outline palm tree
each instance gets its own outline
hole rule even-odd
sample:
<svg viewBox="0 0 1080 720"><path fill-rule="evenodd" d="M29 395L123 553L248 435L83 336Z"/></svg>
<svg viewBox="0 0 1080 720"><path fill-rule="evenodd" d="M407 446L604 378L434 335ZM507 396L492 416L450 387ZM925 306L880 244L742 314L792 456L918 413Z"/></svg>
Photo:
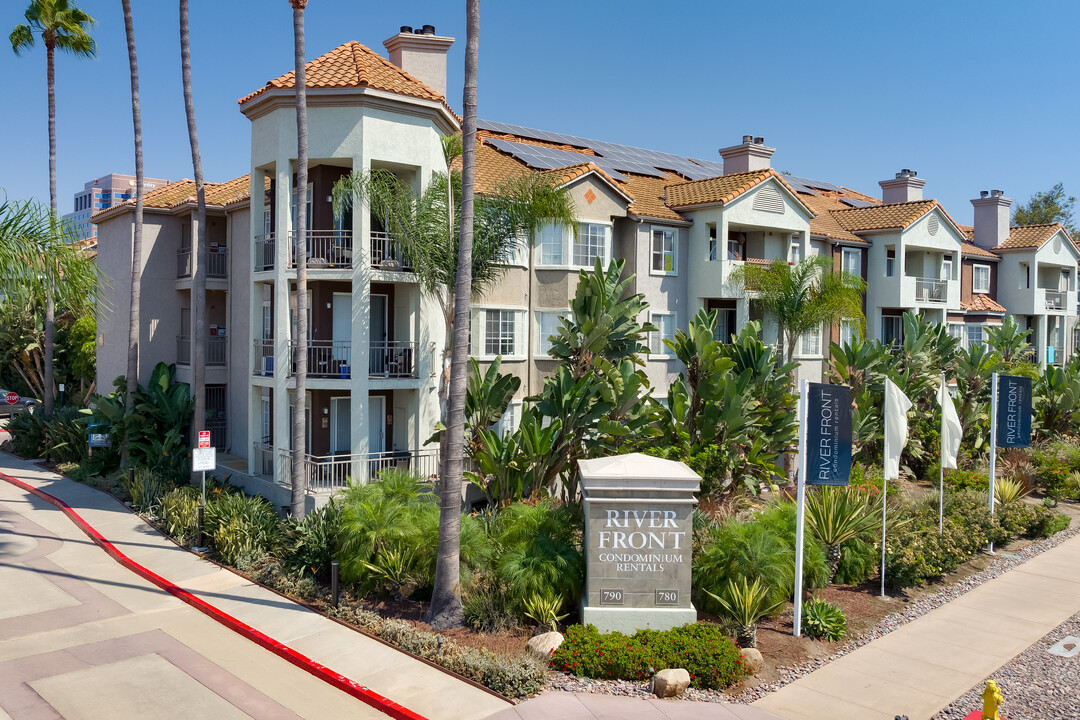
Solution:
<svg viewBox="0 0 1080 720"><path fill-rule="evenodd" d="M295 76L296 116L298 142L295 227L296 247L294 251L297 259L296 341L298 350L295 357L295 392L291 424L293 443L290 472L291 482L291 512L294 518L302 518L304 514L305 488L306 418L306 385L308 332L307 313L307 280L306 275L308 236L306 225L307 187L308 168L305 47L304 11L308 0L289 0L293 11Z"/></svg>
<svg viewBox="0 0 1080 720"><path fill-rule="evenodd" d="M432 628L442 629L459 625L464 621L460 592L460 544L465 400L467 391L471 292L476 146L478 41L479 29L479 0L466 0L467 28L463 98L463 133L462 192L454 309L453 338L446 432L447 451L443 457L440 476L442 493L437 558L432 600L427 619Z"/></svg>
<svg viewBox="0 0 1080 720"><path fill-rule="evenodd" d="M131 413L134 408L135 396L138 386L139 330L140 321L142 244L144 200L144 181L142 135L138 67L131 6L131 0L122 0L131 79L131 93L134 134L136 186L136 198L132 255L130 302L129 340L127 370L126 412ZM124 444L124 459L126 464L127 442L125 437Z"/></svg>
<svg viewBox="0 0 1080 720"><path fill-rule="evenodd" d="M46 48L47 64L50 203L52 214L59 219L56 183L55 81L55 50L89 58L96 53L96 45L88 30L96 21L68 0L32 0L24 14L27 24L16 25L9 38L16 55L34 46L34 32L39 33ZM53 364L55 321L55 302L52 276L48 276L45 295L44 360L44 377L43 410L46 417L51 416L54 395Z"/></svg>
<svg viewBox="0 0 1080 720"><path fill-rule="evenodd" d="M820 255L792 264L778 258L767 267L746 263L731 274L732 283L743 288L754 302L774 316L778 324L777 342L784 345L786 361L793 362L798 340L806 333L844 320L865 323L862 307L862 298L867 286L862 278L846 271L834 271L832 258Z"/></svg>
<svg viewBox="0 0 1080 720"><path fill-rule="evenodd" d="M205 348L207 328L205 309L206 285L206 210L202 168L198 140L191 80L191 62L189 32L189 0L180 0L180 36L183 92L197 198L196 224L197 232L193 239L194 245L195 267L192 280L191 311L195 323L191 352L192 384L194 399L194 408L191 431L193 436L203 429L206 417L205 402Z"/></svg>

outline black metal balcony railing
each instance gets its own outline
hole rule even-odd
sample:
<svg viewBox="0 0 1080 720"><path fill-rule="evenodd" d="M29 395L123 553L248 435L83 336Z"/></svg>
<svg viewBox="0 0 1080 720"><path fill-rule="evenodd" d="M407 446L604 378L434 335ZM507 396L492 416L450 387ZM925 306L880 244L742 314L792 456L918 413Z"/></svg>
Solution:
<svg viewBox="0 0 1080 720"><path fill-rule="evenodd" d="M266 376L271 377L274 373L274 340L270 338L268 339L256 339L253 341L254 347L254 363L253 374L260 376Z"/></svg>
<svg viewBox="0 0 1080 720"><path fill-rule="evenodd" d="M371 263L373 269L386 270L411 270L411 263L401 248L397 240L391 235L385 232L370 232L370 241Z"/></svg>
<svg viewBox="0 0 1080 720"><path fill-rule="evenodd" d="M276 241L274 232L258 235L255 238L254 271L260 271L273 270L275 265Z"/></svg>
<svg viewBox="0 0 1080 720"><path fill-rule="evenodd" d="M1064 291L1047 289L1045 292L1045 308L1048 310L1061 310L1065 309L1066 303L1066 294Z"/></svg>
<svg viewBox="0 0 1080 720"><path fill-rule="evenodd" d="M418 378L416 358L419 343L408 341L391 341L393 342L372 343L369 352L369 377L404 378Z"/></svg>
<svg viewBox="0 0 1080 720"><path fill-rule="evenodd" d="M351 341L319 340L308 341L307 354L307 377L314 377L349 379L351 375ZM301 343L295 341L290 341L290 349L294 359L297 355ZM290 369L290 374L295 374L295 366Z"/></svg>
<svg viewBox="0 0 1080 720"><path fill-rule="evenodd" d="M351 230L309 230L304 232L307 237L307 268L312 269L329 268L327 269L343 269L352 267L352 258L353 252ZM290 267L296 267L298 236L297 231L291 231L289 235L292 250L290 256Z"/></svg>
<svg viewBox="0 0 1080 720"><path fill-rule="evenodd" d="M945 303L947 299L947 281L925 278L916 278L915 282L916 296L916 300L920 302L924 302Z"/></svg>
<svg viewBox="0 0 1080 720"><path fill-rule="evenodd" d="M183 248L177 251L177 259L178 263L177 270L177 278L181 278L190 277L192 272L191 257L191 248Z"/></svg>
<svg viewBox="0 0 1080 720"><path fill-rule="evenodd" d="M227 247L221 245L208 249L207 258L207 277L212 278L224 279L228 277L228 260Z"/></svg>

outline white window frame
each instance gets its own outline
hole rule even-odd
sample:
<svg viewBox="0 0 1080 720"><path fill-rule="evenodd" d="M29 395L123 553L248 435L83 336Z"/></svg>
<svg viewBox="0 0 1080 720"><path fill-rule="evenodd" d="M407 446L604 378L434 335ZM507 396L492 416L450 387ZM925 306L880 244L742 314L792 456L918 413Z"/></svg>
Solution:
<svg viewBox="0 0 1080 720"><path fill-rule="evenodd" d="M648 342L650 359L665 360L675 359L675 354L663 343L664 339L674 340L677 329L677 314L673 311L669 312L649 311L649 321L660 328L655 332L650 332ZM670 318L670 334L665 336L663 327L657 323L656 318Z"/></svg>
<svg viewBox="0 0 1080 720"><path fill-rule="evenodd" d="M539 359L552 359L547 350L550 346L543 329L542 316L554 316L556 319L556 327L561 323L561 318L567 316L571 311L567 308L561 309L538 309L534 311L534 331L533 354L534 358ZM554 336L558 332L554 332L549 334Z"/></svg>
<svg viewBox="0 0 1080 720"><path fill-rule="evenodd" d="M987 341L986 330L986 325L982 323L967 323L965 326L965 336L964 341L965 347L971 347L972 342L970 333L974 329L978 329L980 333L980 339L977 344L985 344Z"/></svg>
<svg viewBox="0 0 1080 720"><path fill-rule="evenodd" d="M841 269L849 272L853 272L849 268L850 263L849 258L854 257L856 270L852 273L858 277L862 277L862 248L855 248L843 247L841 250Z"/></svg>
<svg viewBox="0 0 1080 720"><path fill-rule="evenodd" d="M569 252L567 256L570 261L570 265L575 268L593 269L596 257L600 257L602 266L606 267L611 258L612 232L612 224L592 221L578 221L576 234L569 234ZM594 252L590 240L593 236L591 232L594 228L600 229L603 234L598 252ZM578 247L584 247L588 260L578 261Z"/></svg>
<svg viewBox="0 0 1080 720"><path fill-rule="evenodd" d="M822 358L823 334L821 325L800 336L797 356L807 358ZM816 343L816 350L814 346Z"/></svg>
<svg viewBox="0 0 1080 720"><path fill-rule="evenodd" d="M650 230L650 274L660 276L674 276L678 274L677 256L678 252L678 229L661 226L652 226ZM656 269L656 258L664 258L670 255L671 270ZM667 238L670 234L670 253L666 248ZM661 246L659 254L657 250L658 233ZM664 264L662 259L661 264Z"/></svg>
<svg viewBox="0 0 1080 720"><path fill-rule="evenodd" d="M888 257L889 249L886 248L885 267L885 273L886 277L895 277L896 275L897 252L893 249L894 257Z"/></svg>
<svg viewBox="0 0 1080 720"><path fill-rule="evenodd" d="M501 437L507 434L513 434L520 425L523 412L523 400L515 398L511 400L503 414L496 423L488 428Z"/></svg>
<svg viewBox="0 0 1080 720"><path fill-rule="evenodd" d="M496 261L495 263L503 266L529 268L529 260L531 244L527 238L517 237L515 244L508 255Z"/></svg>
<svg viewBox="0 0 1080 720"><path fill-rule="evenodd" d="M802 243L800 239L791 239L789 245L789 253L788 260L793 264L797 264L801 262L802 258Z"/></svg>
<svg viewBox="0 0 1080 720"><path fill-rule="evenodd" d="M473 306L471 313L470 344L470 355L481 361L491 361L501 353L487 353L487 313L492 312L508 312L513 313L514 323L514 352L509 354L502 353L503 360L524 360L527 356L526 341L528 332L526 327L527 309L519 306Z"/></svg>
<svg viewBox="0 0 1080 720"><path fill-rule="evenodd" d="M951 257L942 257L942 270L941 275L944 277L940 278L945 281L952 281L952 276L954 259Z"/></svg>
<svg viewBox="0 0 1080 720"><path fill-rule="evenodd" d="M991 278L991 269L989 264L973 264L972 275L972 292L975 294L987 294L990 292ZM985 271L985 287L978 284L977 279L980 271Z"/></svg>
<svg viewBox="0 0 1080 720"><path fill-rule="evenodd" d="M858 327L853 321L840 321L840 333L839 344L843 347L852 344L858 333Z"/></svg>
<svg viewBox="0 0 1080 720"><path fill-rule="evenodd" d="M539 236L536 246L537 257L535 258L537 267L550 267L559 268L566 267L566 236L569 230L566 226L548 224L540 227ZM558 248L558 256L548 260L544 258L545 247Z"/></svg>
<svg viewBox="0 0 1080 720"><path fill-rule="evenodd" d="M967 341L966 337L965 324L961 322L947 322L947 331L950 336L959 340L959 347L965 347Z"/></svg>
<svg viewBox="0 0 1080 720"><path fill-rule="evenodd" d="M886 341L885 325L887 321L896 323L898 332L896 334L895 342L902 345L903 339L903 317L894 315L882 315L881 320L881 342L884 344L891 344Z"/></svg>
<svg viewBox="0 0 1080 720"><path fill-rule="evenodd" d="M595 220L580 220L575 223L576 234L573 227L547 224L541 228L539 240L536 245L535 267L540 269L593 270L594 263L577 264L574 257L575 247L579 245L578 239L585 237L589 225L603 228L604 237L602 251L602 265L606 268L612 257L613 251L613 227L611 222ZM559 256L548 261L544 259L545 240L554 239L552 235L559 235ZM550 246L554 243L546 243Z"/></svg>

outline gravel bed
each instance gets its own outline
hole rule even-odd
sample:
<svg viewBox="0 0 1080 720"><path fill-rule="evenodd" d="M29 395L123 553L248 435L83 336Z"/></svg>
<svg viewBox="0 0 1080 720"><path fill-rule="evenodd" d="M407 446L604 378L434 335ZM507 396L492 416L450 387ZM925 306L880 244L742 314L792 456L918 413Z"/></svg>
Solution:
<svg viewBox="0 0 1080 720"><path fill-rule="evenodd" d="M812 672L836 658L841 657L959 597L976 587L1002 574L1080 533L1080 523L1074 522L1073 526L1049 538L1034 543L1015 553L1002 552L995 556L990 566L961 580L955 584L912 603L903 610L883 618L877 626L839 648L829 656L815 659L790 667L779 666L781 679L730 694L713 690L688 689L682 699L712 702L751 703ZM550 671L546 690L629 696L650 697L649 683L620 680L596 680ZM1041 678L1042 692L1055 698L1066 697L1070 715L1057 713L1029 715L1032 719L1080 720L1080 711L1075 693L1080 685L1080 657L1070 661L1076 666L1071 675L1046 674ZM940 715L941 720L964 717L960 715ZM1043 655L1052 660L1061 661L1043 652L1042 645L1037 645ZM1022 720L1015 711L1009 720ZM1065 633L1080 636L1080 627L1075 632Z"/></svg>
<svg viewBox="0 0 1080 720"><path fill-rule="evenodd" d="M962 720L973 710L982 709L982 694L986 680L994 680L1005 699L1000 712L1011 720L1075 720L1080 717L1080 656L1065 658L1052 655L1045 650L1068 636L1080 637L1080 613L1079 612L998 670L936 715L933 720Z"/></svg>

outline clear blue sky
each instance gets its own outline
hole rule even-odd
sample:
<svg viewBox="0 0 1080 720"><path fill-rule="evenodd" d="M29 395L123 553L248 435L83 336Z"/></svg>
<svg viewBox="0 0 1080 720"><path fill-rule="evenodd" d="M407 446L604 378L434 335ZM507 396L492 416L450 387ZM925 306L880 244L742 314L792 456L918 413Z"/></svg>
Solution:
<svg viewBox="0 0 1080 720"><path fill-rule="evenodd" d="M1076 40L1080 4L980 2L665 2L550 0L542 3L484 2L481 8L480 117L706 158L750 133L777 148L773 167L878 194L877 182L908 166L928 181L926 195L940 199L959 222L971 222L970 200L981 189L1000 188L1019 202L1059 181L1080 195L1080 150L1077 143ZM205 177L225 181L249 170L250 123L237 110L236 100L292 67L291 11L286 0L191 0L191 24L196 108ZM133 172L129 79L120 0L82 0L80 5L97 19L98 58L91 60L60 56L57 63L58 180L61 212L71 211L73 193L87 180L111 172ZM177 3L166 0L133 0L141 75L146 174L173 179L192 176L180 82ZM460 109L464 40L464 1L375 3L352 0L311 0L306 15L309 60L351 39L384 53L381 43L402 25L435 24L439 34L457 37L449 58L449 102ZM0 184L11 198L48 198L45 57L41 45L20 58L0 47L0 66L7 94L0 117ZM5 0L0 13L4 35L21 20L26 0Z"/></svg>

